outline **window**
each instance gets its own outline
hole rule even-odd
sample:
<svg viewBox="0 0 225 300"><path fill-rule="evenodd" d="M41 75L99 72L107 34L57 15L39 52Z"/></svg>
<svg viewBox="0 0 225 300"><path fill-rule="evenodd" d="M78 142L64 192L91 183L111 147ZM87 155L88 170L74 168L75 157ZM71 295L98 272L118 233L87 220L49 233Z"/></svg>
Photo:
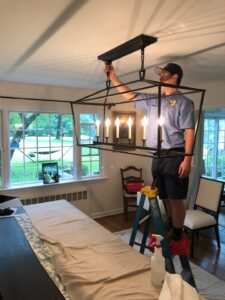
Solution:
<svg viewBox="0 0 225 300"><path fill-rule="evenodd" d="M42 163L51 162L58 162L60 179L74 178L74 167L73 150L74 146L73 129L73 120L71 114L20 112L9 112L9 119L10 143L10 185L35 182L42 180Z"/></svg>
<svg viewBox="0 0 225 300"><path fill-rule="evenodd" d="M0 186L2 186L2 149L0 146Z"/></svg>
<svg viewBox="0 0 225 300"><path fill-rule="evenodd" d="M2 149L3 151L2 146L2 135L3 137L2 130L3 126L1 125L3 125L2 120L2 113L0 110L0 186L2 186Z"/></svg>
<svg viewBox="0 0 225 300"><path fill-rule="evenodd" d="M78 180L84 178L99 177L102 175L101 168L101 151L97 149L86 147L77 147L74 137L75 133L74 131L73 116L67 107L64 113L61 104L56 104L54 113L45 111L50 108L48 103L40 107L38 103L26 103L27 111L23 110L26 108L17 103L11 104L7 104L7 109L0 105L0 117L0 186L3 188L42 184L43 180L42 169L42 164L47 163L57 163L60 177L59 182L70 180ZM96 119L99 115L98 111L92 114L88 111L82 112L77 109L74 116L76 120L79 120L78 127L78 132L80 132L80 143L84 144L88 143L92 143L96 135L96 128L95 123ZM12 108L9 113L10 106Z"/></svg>
<svg viewBox="0 0 225 300"><path fill-rule="evenodd" d="M220 109L222 110L218 110L210 112L206 112L204 118L204 127L203 148L204 172L203 175L207 177L225 181L225 110Z"/></svg>
<svg viewBox="0 0 225 300"><path fill-rule="evenodd" d="M100 174L100 153L99 149L96 149L88 147L82 147L81 150L81 158L82 176L95 176L99 174ZM95 123L98 118L97 114L82 114L81 112L80 117L80 143L83 144L89 144L93 143L93 141L96 135L96 128Z"/></svg>

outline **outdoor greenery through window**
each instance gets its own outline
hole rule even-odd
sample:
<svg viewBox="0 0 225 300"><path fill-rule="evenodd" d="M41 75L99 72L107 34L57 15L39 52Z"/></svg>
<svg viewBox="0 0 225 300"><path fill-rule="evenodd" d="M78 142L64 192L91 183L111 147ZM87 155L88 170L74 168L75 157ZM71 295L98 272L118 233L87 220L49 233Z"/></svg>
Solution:
<svg viewBox="0 0 225 300"><path fill-rule="evenodd" d="M219 180L225 181L225 110L219 110L212 112L206 112L204 118L204 132L203 149L204 171L203 175L207 177Z"/></svg>
<svg viewBox="0 0 225 300"><path fill-rule="evenodd" d="M73 150L74 142L73 133L73 120L71 114L44 113L16 112L9 112L10 148L10 185L35 182L42 180L42 163L53 162L57 162L60 176L60 180L74 177L74 167Z"/></svg>
<svg viewBox="0 0 225 300"><path fill-rule="evenodd" d="M83 176L94 176L100 174L100 156L99 149L96 149L88 147L82 147L81 152L82 175ZM95 114L80 114L80 143L83 144L92 144L94 139L96 135L96 128L95 123L98 118L99 117Z"/></svg>
<svg viewBox="0 0 225 300"><path fill-rule="evenodd" d="M0 147L0 186L2 186L2 155L1 152L2 154L2 149Z"/></svg>
<svg viewBox="0 0 225 300"><path fill-rule="evenodd" d="M3 126L2 121L2 113L0 110L0 186L2 186L2 135L3 137L2 130L3 127L2 124Z"/></svg>

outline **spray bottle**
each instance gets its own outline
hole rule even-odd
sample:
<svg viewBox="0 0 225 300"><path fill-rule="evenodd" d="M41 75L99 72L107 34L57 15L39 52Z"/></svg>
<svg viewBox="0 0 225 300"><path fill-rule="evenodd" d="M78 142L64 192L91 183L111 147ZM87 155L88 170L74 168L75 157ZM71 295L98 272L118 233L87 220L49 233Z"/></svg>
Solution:
<svg viewBox="0 0 225 300"><path fill-rule="evenodd" d="M160 235L154 234L152 234L156 239L156 243L154 253L152 257L151 258L151 280L153 285L158 286L162 286L163 282L164 282L165 270L165 259L162 254L161 241L164 238Z"/></svg>

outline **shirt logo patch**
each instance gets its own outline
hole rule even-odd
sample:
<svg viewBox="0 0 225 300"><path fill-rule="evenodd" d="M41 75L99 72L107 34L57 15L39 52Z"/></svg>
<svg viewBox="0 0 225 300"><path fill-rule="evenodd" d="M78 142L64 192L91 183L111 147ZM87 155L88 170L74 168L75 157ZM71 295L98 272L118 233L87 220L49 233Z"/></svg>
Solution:
<svg viewBox="0 0 225 300"><path fill-rule="evenodd" d="M171 99L170 101L169 99L168 105L171 106L175 106L177 101L175 100L177 99Z"/></svg>

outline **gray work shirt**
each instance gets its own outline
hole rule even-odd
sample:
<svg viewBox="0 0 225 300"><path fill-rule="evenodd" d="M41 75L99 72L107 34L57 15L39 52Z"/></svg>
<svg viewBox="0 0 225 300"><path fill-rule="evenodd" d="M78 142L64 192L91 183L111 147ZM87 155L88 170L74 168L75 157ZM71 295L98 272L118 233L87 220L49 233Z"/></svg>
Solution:
<svg viewBox="0 0 225 300"><path fill-rule="evenodd" d="M164 121L162 128L162 141L161 148L164 149L179 148L183 148L185 145L184 131L188 128L194 128L194 106L193 101L184 96L179 91L174 94L169 96L161 95L161 115ZM158 128L158 94L137 93L135 98L136 102L135 101L136 108L141 109L147 110L148 125L147 130L147 137L146 146L153 148L157 148Z"/></svg>

